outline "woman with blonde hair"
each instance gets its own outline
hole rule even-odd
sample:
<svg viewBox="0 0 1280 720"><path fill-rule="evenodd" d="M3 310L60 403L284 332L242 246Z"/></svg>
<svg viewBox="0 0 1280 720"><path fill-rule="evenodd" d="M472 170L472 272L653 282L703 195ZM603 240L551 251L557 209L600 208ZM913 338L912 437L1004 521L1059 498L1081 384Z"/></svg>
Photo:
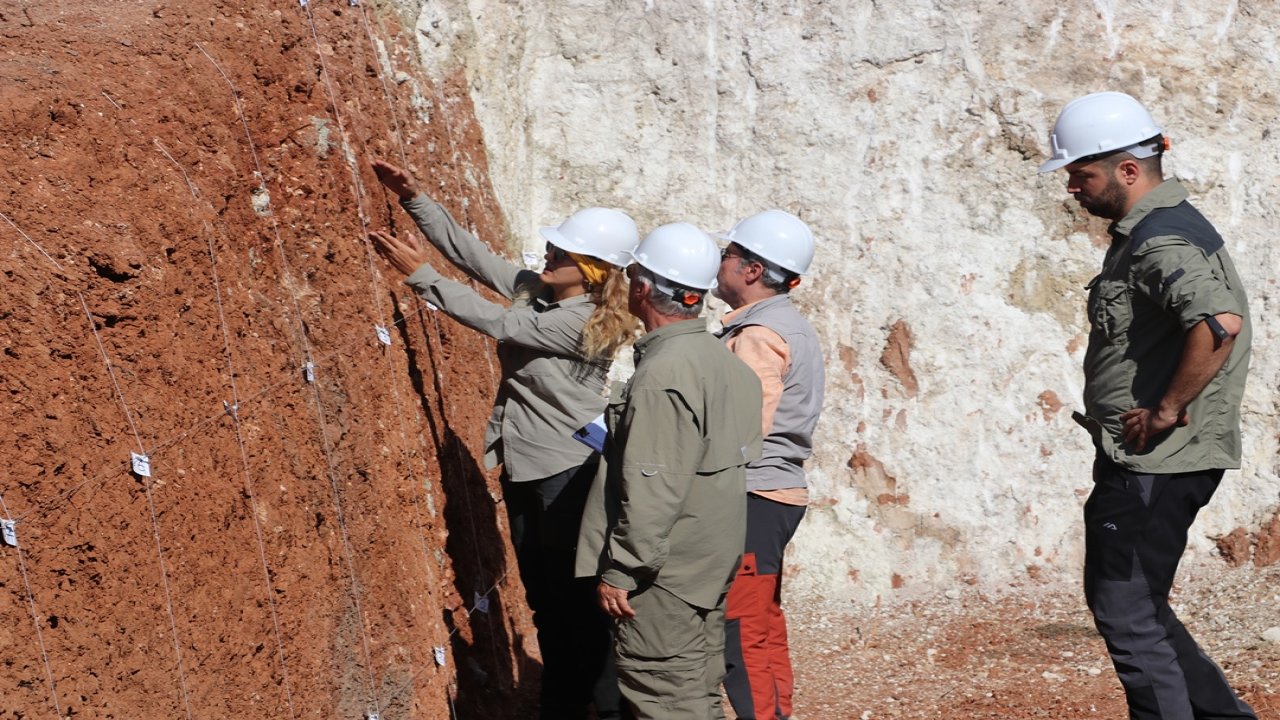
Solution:
<svg viewBox="0 0 1280 720"><path fill-rule="evenodd" d="M429 264L427 248L418 240L399 239L383 231L369 234L378 250L422 297L456 320L497 340L502 376L485 437L485 464L490 469L502 464L501 479L517 562L533 615L543 660L541 718L585 718L592 702L600 719L619 717L621 702L613 676L609 622L594 601L594 578L574 579L574 553L582 511L599 459L598 453L572 436L604 411L606 376L615 353L636 336L637 322L627 309L627 280L622 270L639 238L634 220L620 211L603 208L580 209L557 227L540 230L547 242L544 268L540 273L521 268L495 253L457 223L443 207L425 195L405 171L378 159L371 163L381 182L395 194L429 242L459 269L512 301L509 306L488 301L467 285L444 278Z"/></svg>

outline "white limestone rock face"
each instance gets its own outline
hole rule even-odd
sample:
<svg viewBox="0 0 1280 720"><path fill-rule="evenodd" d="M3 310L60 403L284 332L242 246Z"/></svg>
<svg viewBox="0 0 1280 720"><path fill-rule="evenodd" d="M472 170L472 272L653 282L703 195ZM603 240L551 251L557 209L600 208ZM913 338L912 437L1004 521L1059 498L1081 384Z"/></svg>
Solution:
<svg viewBox="0 0 1280 720"><path fill-rule="evenodd" d="M1063 174L1035 174L1060 106L1075 96L1104 89L1124 90L1144 100L1174 143L1165 171L1187 183L1196 204L1221 230L1249 288L1255 325L1255 354L1247 398L1244 470L1231 473L1193 530L1192 552L1212 553L1212 539L1240 526L1252 531L1275 512L1280 491L1277 391L1280 373L1277 279L1280 140L1277 136L1280 7L1272 3L1169 0L1135 3L959 2L619 2L512 3L495 0L399 0L403 12L416 14L420 57L432 75L464 72L487 146L492 180L513 232L512 252L540 246L534 230L588 204L625 208L644 228L685 220L716 231L761 208L780 207L805 218L820 239L814 272L793 294L826 342L829 398L810 467L814 501L789 556L789 592L855 603L965 583L1010 584L1074 581L1083 557L1079 511L1090 486L1090 444L1068 415L1080 402L1084 285L1100 266L1106 224L1084 215L1065 193Z"/></svg>

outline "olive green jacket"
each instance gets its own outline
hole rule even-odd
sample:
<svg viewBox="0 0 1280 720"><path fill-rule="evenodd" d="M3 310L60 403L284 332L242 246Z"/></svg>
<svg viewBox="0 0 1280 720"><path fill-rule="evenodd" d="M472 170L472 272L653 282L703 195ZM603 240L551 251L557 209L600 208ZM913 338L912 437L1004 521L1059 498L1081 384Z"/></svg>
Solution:
<svg viewBox="0 0 1280 720"><path fill-rule="evenodd" d="M613 392L606 415L608 431L602 466L595 479L582 520L576 567L578 576L601 575L604 583L633 591L653 583L699 608L712 608L727 589L744 545L746 513L745 464L760 457L762 391L757 375L708 332L701 318L670 324L647 333L635 344L636 370L630 381Z"/></svg>

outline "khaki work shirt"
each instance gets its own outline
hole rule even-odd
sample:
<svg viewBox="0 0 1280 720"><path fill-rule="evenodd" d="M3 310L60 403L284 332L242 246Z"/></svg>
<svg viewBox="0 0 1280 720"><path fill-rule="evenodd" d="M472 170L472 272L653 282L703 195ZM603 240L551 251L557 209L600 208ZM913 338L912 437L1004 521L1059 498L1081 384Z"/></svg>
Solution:
<svg viewBox="0 0 1280 720"><path fill-rule="evenodd" d="M1092 327L1084 362L1086 413L1101 427L1094 437L1100 451L1118 465L1138 472L1164 474L1240 467L1240 407L1250 355L1251 330L1245 293L1239 276L1217 232L1186 201L1188 194L1180 183L1170 180L1149 191L1123 219L1111 225L1112 244L1105 257L1102 272L1089 283L1088 315ZM1189 424L1161 435L1140 454L1122 440L1121 414L1136 407L1156 407L1167 389L1180 360L1187 331L1205 319L1221 313L1239 314L1244 325L1224 366L1188 407ZM1161 230L1153 236L1138 226L1146 219ZM1182 229L1166 234L1165 228Z"/></svg>
<svg viewBox="0 0 1280 720"><path fill-rule="evenodd" d="M607 415L608 435L602 464L584 510L577 560L577 576L600 575L607 584L631 591L653 583L698 608L712 608L727 589L745 542L746 505L745 465L761 455L761 384L753 372L708 332L702 318L669 324L646 334L635 344L636 370L630 381L612 394Z"/></svg>
<svg viewBox="0 0 1280 720"><path fill-rule="evenodd" d="M594 452L571 436L603 411L607 365L586 361L580 350L584 325L596 306L586 294L554 303L547 297L526 297L527 293L539 288L538 273L520 267L498 255L455 222L443 207L422 194L401 204L430 241L454 266L514 302L510 307L488 301L468 285L445 278L428 263L420 267L405 281L424 298L454 319L497 340L502 376L485 435L485 465L490 469L504 463L506 475L514 482L535 481L584 464Z"/></svg>

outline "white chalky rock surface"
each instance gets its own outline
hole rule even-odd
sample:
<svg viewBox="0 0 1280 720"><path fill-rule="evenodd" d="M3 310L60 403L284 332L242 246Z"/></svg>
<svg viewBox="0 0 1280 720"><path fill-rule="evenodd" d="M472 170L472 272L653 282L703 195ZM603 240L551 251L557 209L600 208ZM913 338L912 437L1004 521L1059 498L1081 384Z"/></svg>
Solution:
<svg viewBox="0 0 1280 720"><path fill-rule="evenodd" d="M1275 511L1280 491L1276 388L1280 385L1277 291L1280 140L1277 136L1280 5L1232 0L997 4L978 2L601 2L513 3L490 0L398 1L416 27L420 60L436 79L463 72L486 142L492 180L513 232L512 253L541 247L534 230L586 205L612 205L632 212L643 229L682 219L716 231L761 208L780 207L802 216L821 238L813 273L794 293L826 343L828 401L810 469L814 500L789 556L788 593L857 603L954 585L1075 582L1083 556L1079 512L1090 486L1091 448L1068 414L1079 402L1085 324L1082 287L1101 264L1105 225L1082 214L1064 191L1064 174L1037 176L1049 129L1066 100L1104 88L1131 92L1147 104L1174 144L1165 171L1187 183L1195 202L1223 234L1249 288L1255 324L1255 355L1247 396L1244 470L1232 472L1192 532L1192 553L1212 553L1212 539L1241 526L1252 532Z"/></svg>
<svg viewBox="0 0 1280 720"><path fill-rule="evenodd" d="M1266 630L1262 635L1263 640L1275 644L1280 645L1280 626L1272 627Z"/></svg>

